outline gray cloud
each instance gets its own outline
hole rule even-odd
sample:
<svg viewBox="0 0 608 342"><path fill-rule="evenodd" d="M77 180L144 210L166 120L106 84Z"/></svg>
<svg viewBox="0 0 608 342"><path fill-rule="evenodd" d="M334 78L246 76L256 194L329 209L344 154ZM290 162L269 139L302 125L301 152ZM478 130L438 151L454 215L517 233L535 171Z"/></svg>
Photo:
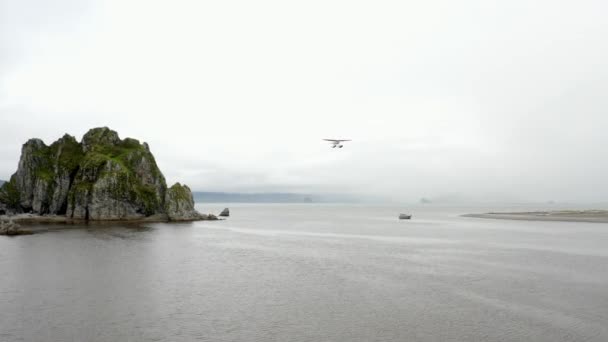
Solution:
<svg viewBox="0 0 608 342"><path fill-rule="evenodd" d="M169 181L184 181L197 190L339 192L413 201L422 196L479 199L601 201L608 197L607 165L601 149L608 144L608 101L604 93L608 86L607 4L602 1L434 1L419 3L396 1L355 2L341 1L312 1L300 4L235 1L216 2L62 1L48 5L43 1L0 1L0 178L8 178L16 167L21 143L34 136L50 142L68 132L80 138L89 127L108 125L123 135L149 142ZM320 139L335 136L355 139L343 151L330 150Z"/></svg>

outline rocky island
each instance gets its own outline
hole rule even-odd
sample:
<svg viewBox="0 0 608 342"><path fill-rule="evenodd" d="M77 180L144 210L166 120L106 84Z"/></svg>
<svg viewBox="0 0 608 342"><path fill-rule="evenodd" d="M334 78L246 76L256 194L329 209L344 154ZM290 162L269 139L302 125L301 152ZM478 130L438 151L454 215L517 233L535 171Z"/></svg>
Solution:
<svg viewBox="0 0 608 342"><path fill-rule="evenodd" d="M17 171L0 189L0 215L9 215L16 222L34 221L39 222L126 221L187 221L217 219L212 215L203 215L195 210L191 190L185 185L177 183L168 188L165 179L158 167L147 143L130 138L120 139L116 132L106 127L90 129L79 143L74 137L67 134L48 146L40 139L31 139L23 145Z"/></svg>

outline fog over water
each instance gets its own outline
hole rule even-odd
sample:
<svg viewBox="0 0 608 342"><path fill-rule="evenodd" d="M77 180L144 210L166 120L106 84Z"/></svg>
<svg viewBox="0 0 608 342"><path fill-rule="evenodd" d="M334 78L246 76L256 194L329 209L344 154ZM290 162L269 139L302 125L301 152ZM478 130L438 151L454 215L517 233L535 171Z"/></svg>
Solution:
<svg viewBox="0 0 608 342"><path fill-rule="evenodd" d="M223 1L219 2L110 0L0 1L0 179L7 179L17 167L20 145L32 136L51 142L67 132L80 138L91 126L110 126L122 135L148 141L169 181L183 181L196 190L221 191L343 193L410 201L423 197L478 201L605 201L608 190L608 159L603 157L608 141L608 100L604 93L608 86L607 2L594 0L560 1L458 1L436 0L421 2L385 1L310 1L299 3L272 1ZM355 140L339 151L329 149L320 139L336 137Z"/></svg>

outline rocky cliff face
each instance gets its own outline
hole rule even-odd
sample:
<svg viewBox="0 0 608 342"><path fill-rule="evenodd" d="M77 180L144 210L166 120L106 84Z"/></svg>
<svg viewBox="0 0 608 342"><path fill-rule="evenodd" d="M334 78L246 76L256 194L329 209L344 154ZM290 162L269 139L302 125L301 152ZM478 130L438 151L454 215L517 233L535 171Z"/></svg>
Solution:
<svg viewBox="0 0 608 342"><path fill-rule="evenodd" d="M207 218L195 210L191 192L189 188L178 183L168 189L164 177L159 169L147 144L131 138L121 139L115 131L105 127L93 129L86 133L80 143L74 137L66 135L49 146L39 139L31 139L23 145L17 172L0 189L0 209L15 212L29 212L42 215L48 214L65 215L70 218L85 220L124 220L143 219L153 217L170 220L194 220Z"/></svg>

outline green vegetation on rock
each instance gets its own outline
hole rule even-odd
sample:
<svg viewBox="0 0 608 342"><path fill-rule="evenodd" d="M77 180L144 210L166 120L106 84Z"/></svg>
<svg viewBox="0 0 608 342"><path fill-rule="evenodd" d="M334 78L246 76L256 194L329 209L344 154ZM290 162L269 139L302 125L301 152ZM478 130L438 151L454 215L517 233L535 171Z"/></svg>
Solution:
<svg viewBox="0 0 608 342"><path fill-rule="evenodd" d="M18 208L20 201L20 193L15 183L14 178L11 178L10 182L5 182L0 189L0 203L4 203L8 208Z"/></svg>
<svg viewBox="0 0 608 342"><path fill-rule="evenodd" d="M201 218L198 212L189 209L194 207L194 202L192 193L189 187L185 185L181 185L180 183L176 183L167 190L165 202L167 207L168 217L171 220L188 220Z"/></svg>
<svg viewBox="0 0 608 342"><path fill-rule="evenodd" d="M195 211L190 189L177 183L168 190L165 180L147 144L131 138L120 139L116 132L106 127L92 129L86 133L80 143L73 137L66 134L59 140L48 146L38 139L30 139L23 147L18 169L11 179L0 188L0 203L14 212L32 212L38 214L66 215L71 218L89 220L120 220L139 219L155 215L164 215L167 219L182 220L197 219L202 217Z"/></svg>

